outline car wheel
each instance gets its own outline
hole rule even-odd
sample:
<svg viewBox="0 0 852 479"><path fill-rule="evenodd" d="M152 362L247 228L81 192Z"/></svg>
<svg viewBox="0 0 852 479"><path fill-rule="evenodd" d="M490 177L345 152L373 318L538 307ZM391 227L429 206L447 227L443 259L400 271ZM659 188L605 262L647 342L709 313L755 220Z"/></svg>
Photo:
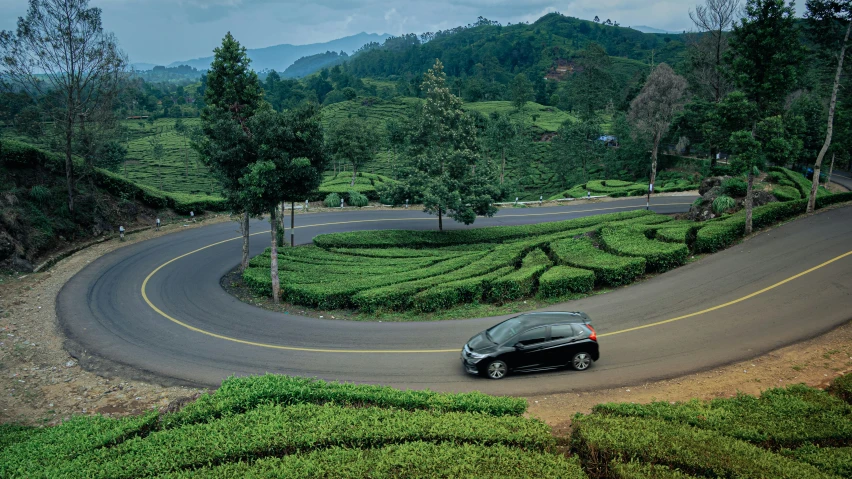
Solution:
<svg viewBox="0 0 852 479"><path fill-rule="evenodd" d="M592 359L589 353L583 352L579 352L572 357L571 366L576 370L581 371L585 370L589 368L592 362Z"/></svg>
<svg viewBox="0 0 852 479"><path fill-rule="evenodd" d="M506 363L500 360L495 360L488 364L486 371L486 375L491 379L502 379L507 375L508 371L508 367Z"/></svg>

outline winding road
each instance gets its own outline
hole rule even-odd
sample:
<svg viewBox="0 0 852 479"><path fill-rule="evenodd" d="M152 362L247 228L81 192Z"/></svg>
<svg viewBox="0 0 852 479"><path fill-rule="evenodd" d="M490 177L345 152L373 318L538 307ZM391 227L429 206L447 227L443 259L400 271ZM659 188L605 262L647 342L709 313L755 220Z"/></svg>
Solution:
<svg viewBox="0 0 852 479"><path fill-rule="evenodd" d="M751 357L825 332L852 319L852 206L829 211L768 230L732 248L629 287L548 308L588 312L599 334L602 358L588 371L514 375L498 382L469 376L462 371L458 351L470 336L508 316L452 321L410 323L325 320L275 313L240 302L222 289L218 281L239 261L241 245L235 223L222 223L167 235L121 248L91 263L67 283L57 298L57 313L70 350L87 368L161 382L216 386L227 376L268 372L446 391L480 390L487 393L521 395L575 391L635 384L702 370ZM306 214L297 216L296 242L307 243L317 234L368 229L435 229L436 219L413 209ZM643 208L645 199L625 199L591 204L528 209L504 209L492 218L478 218L474 227L525 224ZM685 212L695 196L655 197L653 209L662 213ZM260 253L269 243L268 224L254 221L251 255ZM446 222L452 229L464 226Z"/></svg>

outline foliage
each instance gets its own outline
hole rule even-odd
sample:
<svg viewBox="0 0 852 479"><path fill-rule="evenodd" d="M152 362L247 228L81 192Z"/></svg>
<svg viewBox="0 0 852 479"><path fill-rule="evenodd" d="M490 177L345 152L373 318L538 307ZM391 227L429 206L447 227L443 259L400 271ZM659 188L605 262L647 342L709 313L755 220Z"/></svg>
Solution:
<svg viewBox="0 0 852 479"><path fill-rule="evenodd" d="M820 447L809 444L794 450L782 450L781 454L798 461L812 465L829 474L833 474L837 477L848 477L852 476L852 447Z"/></svg>
<svg viewBox="0 0 852 479"><path fill-rule="evenodd" d="M746 182L739 178L734 177L723 180L721 185L723 194L733 197L744 197L747 192L747 186Z"/></svg>
<svg viewBox="0 0 852 479"><path fill-rule="evenodd" d="M634 256L646 259L646 270L663 272L681 265L685 263L689 250L685 244L669 243L648 239L641 230L629 227L604 227L600 233L600 241L603 248L607 251L623 256Z"/></svg>
<svg viewBox="0 0 852 479"><path fill-rule="evenodd" d="M547 298L552 297L559 297L571 293L585 293L593 290L595 279L595 275L593 271L567 266L556 266L547 270L539 279L539 294L543 297Z"/></svg>
<svg viewBox="0 0 852 479"><path fill-rule="evenodd" d="M538 279L552 264L546 254L540 249L535 249L527 254L523 259L521 266L518 270L503 275L492 281L488 296L492 301L502 302L531 296L535 290L537 285Z"/></svg>
<svg viewBox="0 0 852 479"><path fill-rule="evenodd" d="M721 195L714 199L712 205L712 209L715 214L719 215L726 212L732 208L736 207L736 201L729 196Z"/></svg>
<svg viewBox="0 0 852 479"><path fill-rule="evenodd" d="M403 171L399 184L392 184L387 193L398 205L408 198L415 202L422 202L425 212L439 215L439 230L442 229L442 214L465 224L473 224L477 215L492 216L496 210L493 203L500 195L492 165L482 161L477 151L475 128L470 117L461 110L461 102L446 86L446 80L441 62L437 61L424 80L427 100L416 116L406 156L408 165Z"/></svg>
<svg viewBox="0 0 852 479"><path fill-rule="evenodd" d="M616 286L630 283L637 277L644 273L646 261L644 258L624 257L611 254L596 248L588 238L562 240L551 244L551 251L559 264L593 271L595 275L595 284L604 285Z"/></svg>
<svg viewBox="0 0 852 479"><path fill-rule="evenodd" d="M354 185L358 168L371 161L374 157L380 144L375 131L370 128L369 124L357 119L347 119L336 124L329 130L325 140L328 151L337 161L350 164L352 168L352 185Z"/></svg>
<svg viewBox="0 0 852 479"><path fill-rule="evenodd" d="M786 4L784 0L747 0L745 4L744 16L739 22L735 22L732 29L728 59L735 83L740 87L750 100L756 102L762 118L779 113L783 99L796 83L800 72L803 49L799 41L799 35L795 20L794 6Z"/></svg>
<svg viewBox="0 0 852 479"><path fill-rule="evenodd" d="M534 99L534 93L532 84L524 73L518 73L512 81L510 85L512 99L512 103L516 110L521 111L529 100L530 101Z"/></svg>
<svg viewBox="0 0 852 479"><path fill-rule="evenodd" d="M852 405L852 373L848 373L834 379L831 383L827 391L841 399Z"/></svg>
<svg viewBox="0 0 852 479"><path fill-rule="evenodd" d="M338 207L341 205L341 200L340 196L336 193L329 193L324 200L324 205L329 208Z"/></svg>
<svg viewBox="0 0 852 479"><path fill-rule="evenodd" d="M349 204L350 206L363 207L368 205L369 201L367 197L356 191L349 191L348 198Z"/></svg>
<svg viewBox="0 0 852 479"><path fill-rule="evenodd" d="M780 201L792 201L797 200L802 198L801 194L795 187L791 186L777 186L772 189L772 194Z"/></svg>

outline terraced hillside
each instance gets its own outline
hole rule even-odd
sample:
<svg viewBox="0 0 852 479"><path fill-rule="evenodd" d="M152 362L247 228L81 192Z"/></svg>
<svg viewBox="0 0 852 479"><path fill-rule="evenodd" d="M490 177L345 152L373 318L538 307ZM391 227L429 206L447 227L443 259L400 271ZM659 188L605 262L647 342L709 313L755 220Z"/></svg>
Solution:
<svg viewBox="0 0 852 479"><path fill-rule="evenodd" d="M663 272L684 264L691 253L713 252L731 245L744 235L745 211L704 222L684 221L642 210L573 219L565 221L532 225L492 227L441 232L393 230L327 234L315 237L313 246L283 249L278 264L282 298L287 302L325 310L348 309L370 313L398 310L428 312L449 308L459 304L487 302L502 303L532 296L566 298L603 288L629 284L645 273ZM753 209L753 225L757 229L805 212L807 199L772 203ZM270 254L268 250L252 259L242 278L257 295L271 295ZM852 199L852 192L818 197L818 207Z"/></svg>

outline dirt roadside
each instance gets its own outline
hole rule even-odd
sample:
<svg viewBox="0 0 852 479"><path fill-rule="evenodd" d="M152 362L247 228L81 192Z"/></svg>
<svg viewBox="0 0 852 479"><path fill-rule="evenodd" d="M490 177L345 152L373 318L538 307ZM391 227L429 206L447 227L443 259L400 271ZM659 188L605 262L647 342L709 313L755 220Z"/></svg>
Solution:
<svg viewBox="0 0 852 479"><path fill-rule="evenodd" d="M161 232L147 231L130 236L125 243L110 240L79 252L61 261L46 272L26 275L0 275L0 423L13 422L34 425L54 425L73 415L103 414L109 416L123 416L166 406L175 399L191 396L204 390L181 387L164 387L119 377L102 377L82 369L63 348L63 337L57 326L55 304L57 293L68 280L93 260L119 247L181 230L183 225L165 226ZM852 370L852 322L820 337L781 349L748 361L674 379L608 390L529 397L530 415L540 418L553 426L558 433L567 429L571 418L576 412L588 412L594 404L613 401L648 402L655 400L678 401L694 398L730 397L739 391L754 395L765 389L795 383L824 387L836 376ZM213 222L228 221L226 215L185 227L192 228Z"/></svg>

